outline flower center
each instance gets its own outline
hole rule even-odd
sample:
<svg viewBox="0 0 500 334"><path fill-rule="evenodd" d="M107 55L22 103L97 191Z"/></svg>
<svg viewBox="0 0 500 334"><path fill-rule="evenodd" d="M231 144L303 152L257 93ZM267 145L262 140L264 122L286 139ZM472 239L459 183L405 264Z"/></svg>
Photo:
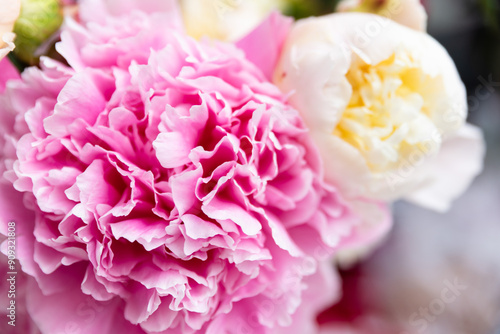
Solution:
<svg viewBox="0 0 500 334"><path fill-rule="evenodd" d="M333 133L359 150L366 160L368 166L372 171L381 172L398 167L402 161L409 159L416 153L428 155L434 152L439 148L441 141L436 127L430 117L435 88L442 83L440 77L432 77L424 73L408 52L397 52L387 59L375 65L367 64L357 56L353 61L351 67L346 76L352 87L353 92L349 103Z"/></svg>

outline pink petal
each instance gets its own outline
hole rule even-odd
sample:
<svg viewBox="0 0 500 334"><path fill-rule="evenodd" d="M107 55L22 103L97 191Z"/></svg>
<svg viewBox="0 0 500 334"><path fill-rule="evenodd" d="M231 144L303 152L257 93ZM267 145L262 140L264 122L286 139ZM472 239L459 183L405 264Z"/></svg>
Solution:
<svg viewBox="0 0 500 334"><path fill-rule="evenodd" d="M238 47L242 49L245 53L247 58L261 69L265 76L269 79L271 79L283 45L293 23L293 19L284 16L277 12L273 12L263 23L246 36L236 43Z"/></svg>
<svg viewBox="0 0 500 334"><path fill-rule="evenodd" d="M8 58L5 58L0 60L0 93L1 93L5 90L7 82L11 80L19 79L20 77L19 73L9 60Z"/></svg>

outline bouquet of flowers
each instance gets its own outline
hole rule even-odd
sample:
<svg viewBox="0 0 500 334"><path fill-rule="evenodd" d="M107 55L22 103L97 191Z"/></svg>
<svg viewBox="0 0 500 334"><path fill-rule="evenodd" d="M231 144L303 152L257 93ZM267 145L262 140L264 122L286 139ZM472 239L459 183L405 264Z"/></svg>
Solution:
<svg viewBox="0 0 500 334"><path fill-rule="evenodd" d="M435 210L445 211L481 170L484 148L481 131L466 123L467 109L466 91L447 51L425 32L426 13L419 1L343 1L336 13L294 21L278 11L290 9L288 1L170 0L83 0L79 1L0 0L0 58L12 52L0 62L0 194L3 273L7 274L7 292L2 293L2 332L58 334L170 333L245 334L338 332L320 327L316 316L339 298L341 293L335 262L355 261L378 245L391 228L391 203L402 198Z"/></svg>

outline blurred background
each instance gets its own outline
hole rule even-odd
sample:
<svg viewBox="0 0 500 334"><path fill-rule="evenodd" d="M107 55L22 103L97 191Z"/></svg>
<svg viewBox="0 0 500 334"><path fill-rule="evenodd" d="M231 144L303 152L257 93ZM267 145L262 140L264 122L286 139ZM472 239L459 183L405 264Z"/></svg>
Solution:
<svg viewBox="0 0 500 334"><path fill-rule="evenodd" d="M454 202L452 209L446 214L435 213L403 202L394 204L395 227L383 245L372 255L356 265L341 271L344 282L344 296L340 303L320 316L320 321L330 323L332 328L343 329L345 333L395 334L425 333L430 334L500 334L500 23L500 0L426 0L425 4L429 17L428 31L447 49L456 63L461 76L467 87L469 108L469 122L483 128L488 148L484 171L461 198Z"/></svg>

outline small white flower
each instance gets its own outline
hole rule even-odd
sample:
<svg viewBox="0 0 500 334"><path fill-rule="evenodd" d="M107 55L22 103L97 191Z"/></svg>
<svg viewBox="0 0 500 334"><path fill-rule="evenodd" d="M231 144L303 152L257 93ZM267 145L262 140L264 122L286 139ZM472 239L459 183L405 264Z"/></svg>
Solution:
<svg viewBox="0 0 500 334"><path fill-rule="evenodd" d="M484 147L481 131L465 123L467 112L466 91L453 62L443 47L426 34L410 29L377 15L357 13L343 13L298 21L289 36L275 74L275 82L283 91L292 93L291 102L301 113L322 153L327 178L336 183L351 197L365 197L388 201L405 198L437 210L446 210L452 200L465 190L471 181L481 170Z"/></svg>
<svg viewBox="0 0 500 334"><path fill-rule="evenodd" d="M427 14L420 0L342 0L337 7L338 12L347 12L354 11L371 13L381 15L413 29L425 32L427 24Z"/></svg>

